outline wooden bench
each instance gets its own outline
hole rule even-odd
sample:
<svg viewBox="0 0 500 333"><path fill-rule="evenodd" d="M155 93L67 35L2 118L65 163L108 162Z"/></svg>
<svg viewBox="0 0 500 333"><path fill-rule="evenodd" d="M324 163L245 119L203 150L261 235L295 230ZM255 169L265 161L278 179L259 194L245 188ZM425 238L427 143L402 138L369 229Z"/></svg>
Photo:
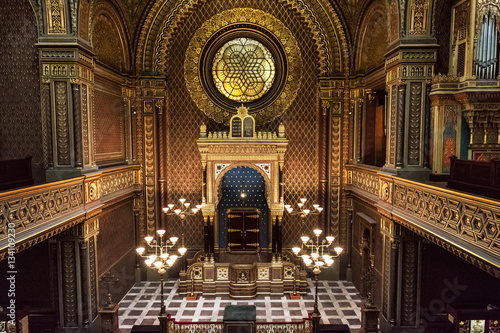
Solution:
<svg viewBox="0 0 500 333"><path fill-rule="evenodd" d="M8 160L0 161L0 190L6 190L29 185L33 184L34 182L32 175L32 167L31 163L32 157L28 155L25 159Z"/></svg>

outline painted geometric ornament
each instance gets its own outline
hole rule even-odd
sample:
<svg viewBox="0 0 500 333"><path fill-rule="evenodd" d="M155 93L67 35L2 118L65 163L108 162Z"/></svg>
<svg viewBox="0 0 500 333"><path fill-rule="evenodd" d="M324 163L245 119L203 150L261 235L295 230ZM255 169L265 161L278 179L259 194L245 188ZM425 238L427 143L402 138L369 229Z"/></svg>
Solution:
<svg viewBox="0 0 500 333"><path fill-rule="evenodd" d="M302 75L302 57L296 40L288 28L280 21L273 16L260 10L248 8L235 8L215 15L204 23L195 33L188 46L184 66L184 75L188 91L199 109L212 119L219 123L228 124L231 117L236 114L236 109L243 103L255 119L257 125L262 125L281 115L291 104L295 98L300 87Z"/></svg>

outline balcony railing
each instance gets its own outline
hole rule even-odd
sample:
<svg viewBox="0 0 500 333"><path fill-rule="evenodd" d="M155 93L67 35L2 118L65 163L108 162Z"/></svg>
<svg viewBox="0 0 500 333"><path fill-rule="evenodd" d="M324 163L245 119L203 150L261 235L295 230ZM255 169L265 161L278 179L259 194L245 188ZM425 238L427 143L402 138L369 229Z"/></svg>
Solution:
<svg viewBox="0 0 500 333"><path fill-rule="evenodd" d="M310 317L300 321L292 322L255 322L255 333L312 333L312 321ZM168 332L175 333L223 333L224 326L224 322L179 322L169 318L168 321Z"/></svg>
<svg viewBox="0 0 500 333"><path fill-rule="evenodd" d="M473 195L430 184L417 182L390 175L370 167L350 165L347 168L348 184L347 189L356 195L371 199L382 215L403 224L414 231L431 240L444 245L462 258L479 266L490 273L500 278L500 201Z"/></svg>
<svg viewBox="0 0 500 333"><path fill-rule="evenodd" d="M140 166L127 166L97 172L70 179L7 191L0 193L0 261L4 258L10 245L12 249L14 239L17 252L55 235L81 222L94 211L102 208L106 201L121 195L128 195L137 190L137 173Z"/></svg>

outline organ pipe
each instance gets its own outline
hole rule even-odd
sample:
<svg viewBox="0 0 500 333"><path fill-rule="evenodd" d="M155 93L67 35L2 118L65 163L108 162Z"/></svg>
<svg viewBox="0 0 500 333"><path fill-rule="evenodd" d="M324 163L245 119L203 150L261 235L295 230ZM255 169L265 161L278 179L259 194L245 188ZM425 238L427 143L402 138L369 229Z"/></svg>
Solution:
<svg viewBox="0 0 500 333"><path fill-rule="evenodd" d="M496 28L496 17L490 15L483 17L483 20L477 44L476 55L476 77L479 79L492 79L496 76L498 41L498 32Z"/></svg>

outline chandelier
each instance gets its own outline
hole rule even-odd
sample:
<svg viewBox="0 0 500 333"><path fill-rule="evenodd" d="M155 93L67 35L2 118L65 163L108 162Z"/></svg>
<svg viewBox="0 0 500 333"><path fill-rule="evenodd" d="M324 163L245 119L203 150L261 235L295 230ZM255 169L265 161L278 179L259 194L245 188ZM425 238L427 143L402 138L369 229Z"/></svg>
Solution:
<svg viewBox="0 0 500 333"><path fill-rule="evenodd" d="M161 332L166 332L166 321L167 317L164 299L164 281L163 276L167 271L168 269L172 267L178 258L173 249L178 240L178 237L170 237L169 239L165 239L166 230L160 229L162 230L157 230L157 238L151 236L147 236L144 238L149 248L147 252L145 247L140 247L136 249L137 254L145 259L144 262L148 268L156 270L160 276L161 300L161 305L160 312L158 317L160 322ZM183 246L177 249L177 250L181 257L186 253L187 249Z"/></svg>
<svg viewBox="0 0 500 333"><path fill-rule="evenodd" d="M284 205L285 208L287 212L291 215L300 215L301 218L304 218L309 215L319 215L323 210L323 208L318 204L314 204L312 205L312 209L307 207L306 205L307 199L302 197L298 203L297 202L298 210L294 210L292 206L288 204Z"/></svg>
<svg viewBox="0 0 500 333"><path fill-rule="evenodd" d="M191 216L197 214L201 209L203 205L196 205L190 209L191 205L188 201L187 203L185 198L180 198L179 200L180 204L180 208L175 208L175 204L169 204L165 207L161 208L166 215L173 215L178 216L181 220L181 238L180 243L181 249L185 249L185 237L184 233L185 229L185 223L187 216ZM186 271L186 265L183 257L181 264L181 271ZM186 252L184 251L182 255Z"/></svg>
<svg viewBox="0 0 500 333"><path fill-rule="evenodd" d="M340 247L333 247L333 243L336 237L328 236L320 240L320 236L324 232L320 229L314 229L313 232L315 237L311 238L307 236L300 236L302 243L301 247L295 247L291 249L297 257L302 252L300 256L305 266L311 268L315 276L315 293L314 310L312 315L313 323L313 332L316 332L318 327L321 316L318 309L318 277L323 267L330 267L334 262L333 258L338 257L344 249Z"/></svg>

